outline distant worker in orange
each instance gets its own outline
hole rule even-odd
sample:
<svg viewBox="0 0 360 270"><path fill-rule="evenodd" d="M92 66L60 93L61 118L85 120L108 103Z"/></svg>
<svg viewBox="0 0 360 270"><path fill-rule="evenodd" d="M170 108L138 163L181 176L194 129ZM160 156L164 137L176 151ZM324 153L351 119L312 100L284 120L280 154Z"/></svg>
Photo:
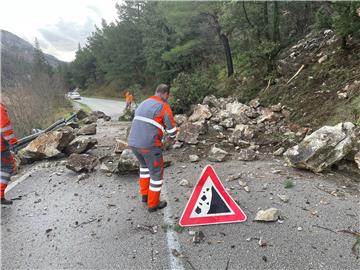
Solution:
<svg viewBox="0 0 360 270"><path fill-rule="evenodd" d="M131 92L127 92L126 95L126 101L125 99L126 103L126 108L124 109L131 109L131 107L133 100L133 94L132 96Z"/></svg>
<svg viewBox="0 0 360 270"><path fill-rule="evenodd" d="M1 148L1 158L0 181L0 189L1 205L8 205L12 204L12 200L5 199L5 190L10 180L11 175L12 175L16 168L16 162L13 156L12 150L13 150L15 145L17 144L17 140L14 134L7 111L5 109L4 105L0 102L0 110L1 116L0 114L1 142L0 140Z"/></svg>

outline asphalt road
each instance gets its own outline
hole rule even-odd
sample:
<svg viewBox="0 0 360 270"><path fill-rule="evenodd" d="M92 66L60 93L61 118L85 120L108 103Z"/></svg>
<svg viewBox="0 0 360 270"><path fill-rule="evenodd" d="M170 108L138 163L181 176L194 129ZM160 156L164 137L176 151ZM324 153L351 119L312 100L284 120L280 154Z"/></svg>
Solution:
<svg viewBox="0 0 360 270"><path fill-rule="evenodd" d="M76 101L85 104L95 111L97 110L102 111L106 114L112 117L112 119L118 119L118 118L122 113L125 107L125 102L123 101L111 100L95 98L82 97L81 100Z"/></svg>
<svg viewBox="0 0 360 270"><path fill-rule="evenodd" d="M187 179L194 187L203 168L208 163L205 159L197 163L175 161L180 149L166 154L174 161L171 167L165 169L165 182L162 196L168 200L170 206L157 213L148 213L144 204L139 201L137 175L107 175L99 169L80 182L75 173L66 169L62 161L44 161L23 169L20 175L15 177L13 187L5 195L17 199L12 207L1 207L1 269L358 269L359 263L352 251L352 247L356 241L355 236L339 231L351 229L359 232L359 186L344 176L334 173L318 175L284 166L283 160L265 157L261 160L251 162L233 161L212 164L225 187L247 215L248 220L243 223L201 226L181 229L177 224L193 188L178 185L182 179ZM99 121L96 137L99 141L99 146L90 152L96 156L112 151L116 138L124 138L127 125L116 121L106 122ZM252 221L258 210L274 207L280 210L284 222L260 223ZM225 181L228 176L242 172L241 180L248 183L251 192L246 192L236 181ZM205 237L199 245L192 242L192 231L202 231ZM291 179L295 185L289 189L284 188L285 179ZM276 194L288 194L289 202L283 203ZM265 247L258 246L259 237L268 243Z"/></svg>

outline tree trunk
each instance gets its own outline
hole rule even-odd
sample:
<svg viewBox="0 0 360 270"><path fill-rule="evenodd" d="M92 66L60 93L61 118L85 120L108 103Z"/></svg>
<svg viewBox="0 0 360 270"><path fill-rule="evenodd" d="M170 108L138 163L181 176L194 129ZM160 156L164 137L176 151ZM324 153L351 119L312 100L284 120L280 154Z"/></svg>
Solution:
<svg viewBox="0 0 360 270"><path fill-rule="evenodd" d="M232 57L231 50L229 43L229 41L225 34L220 34L220 38L222 43L224 47L226 57L227 65L228 77L229 77L234 73Z"/></svg>
<svg viewBox="0 0 360 270"><path fill-rule="evenodd" d="M264 23L263 28L264 26L264 31L266 40L270 40L269 28L268 11L268 5L267 1L264 1L263 4L263 11Z"/></svg>
<svg viewBox="0 0 360 270"><path fill-rule="evenodd" d="M216 14L208 14L209 18L213 21L213 24L212 24L219 38L223 45L225 52L225 53L227 64L228 77L230 77L234 72L232 57L231 50L230 46L229 41L226 34L223 33L217 16Z"/></svg>
<svg viewBox="0 0 360 270"><path fill-rule="evenodd" d="M302 33L306 33L307 31L308 26L311 24L312 10L312 6L311 2L306 1L305 3L304 18L304 28L302 29Z"/></svg>
<svg viewBox="0 0 360 270"><path fill-rule="evenodd" d="M341 46L341 47L343 50L347 50L348 49L347 44L347 36L345 35L344 34L341 38L342 41Z"/></svg>
<svg viewBox="0 0 360 270"><path fill-rule="evenodd" d="M278 42L280 41L280 37L279 20L279 10L278 3L279 2L275 1L272 3L274 4L273 17L273 42Z"/></svg>

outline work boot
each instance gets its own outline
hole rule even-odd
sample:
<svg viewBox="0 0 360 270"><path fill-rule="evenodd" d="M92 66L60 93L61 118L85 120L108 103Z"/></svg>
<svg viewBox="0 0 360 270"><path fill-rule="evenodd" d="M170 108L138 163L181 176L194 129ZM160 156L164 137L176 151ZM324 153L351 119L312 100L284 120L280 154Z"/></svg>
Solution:
<svg viewBox="0 0 360 270"><path fill-rule="evenodd" d="M167 202L165 201L160 201L160 202L157 206L150 208L148 208L149 213L150 212L154 212L160 209L162 209L166 207L167 206Z"/></svg>
<svg viewBox="0 0 360 270"><path fill-rule="evenodd" d="M148 201L148 195L142 195L142 200L141 201L145 203L149 202Z"/></svg>
<svg viewBox="0 0 360 270"><path fill-rule="evenodd" d="M1 198L1 205L12 205L13 203L13 201L12 200L8 200L4 198Z"/></svg>

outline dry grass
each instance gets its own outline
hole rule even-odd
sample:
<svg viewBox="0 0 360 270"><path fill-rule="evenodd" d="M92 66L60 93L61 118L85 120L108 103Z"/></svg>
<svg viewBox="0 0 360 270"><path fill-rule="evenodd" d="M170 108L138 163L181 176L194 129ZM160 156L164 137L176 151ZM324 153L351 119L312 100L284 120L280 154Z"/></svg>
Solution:
<svg viewBox="0 0 360 270"><path fill-rule="evenodd" d="M14 88L8 88L2 89L2 101L5 105L10 116L15 133L18 138L31 134L31 130L34 128L43 128L69 113L72 109L71 103L65 99L65 87L64 87L61 79L56 75L50 76L46 74L41 74L33 78L31 82Z"/></svg>

